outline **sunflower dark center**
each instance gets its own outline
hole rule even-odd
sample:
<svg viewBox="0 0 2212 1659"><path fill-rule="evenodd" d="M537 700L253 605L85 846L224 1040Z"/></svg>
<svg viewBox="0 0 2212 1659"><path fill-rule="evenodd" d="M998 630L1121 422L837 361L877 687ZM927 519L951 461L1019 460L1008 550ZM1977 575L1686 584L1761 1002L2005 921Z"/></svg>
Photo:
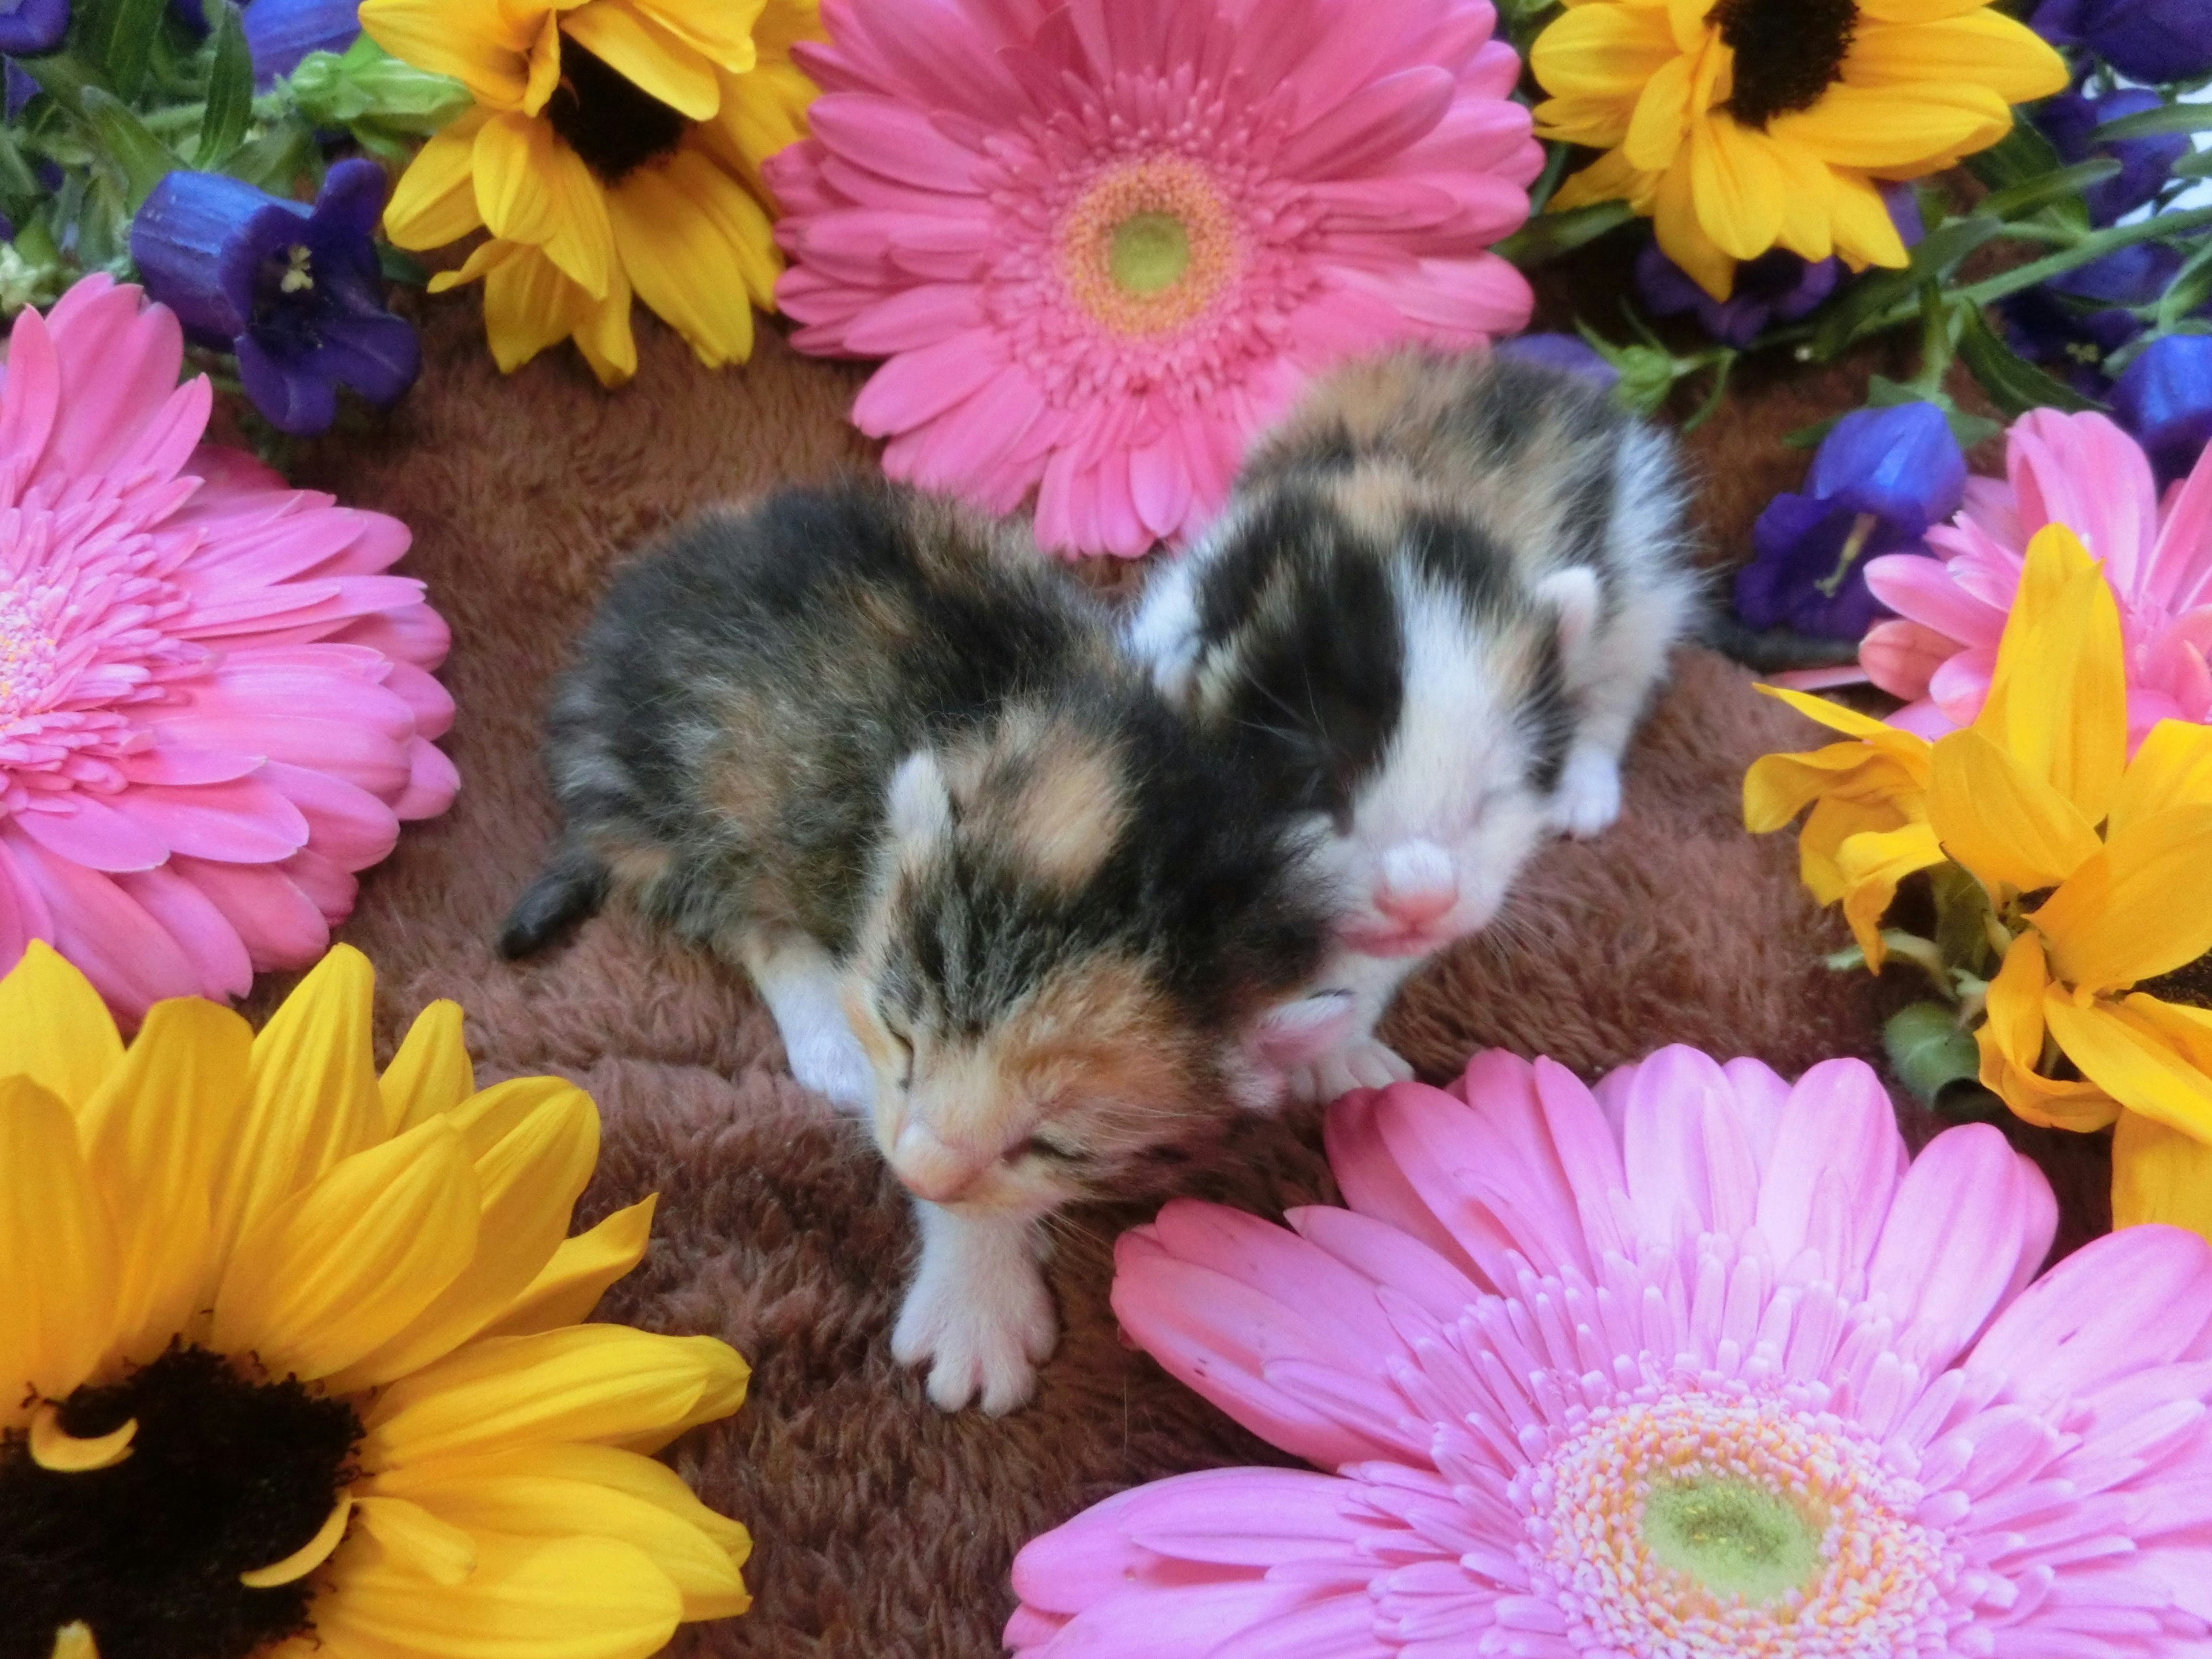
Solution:
<svg viewBox="0 0 2212 1659"><path fill-rule="evenodd" d="M1719 0L1710 16L1734 54L1733 91L1728 107L1740 123L1762 130L1777 116L1810 106L1839 76L1856 22L1856 9L1850 0Z"/></svg>
<svg viewBox="0 0 2212 1659"><path fill-rule="evenodd" d="M2137 982L2133 988L2164 1001L2212 1010L2212 954L2208 954L2158 977Z"/></svg>
<svg viewBox="0 0 2212 1659"><path fill-rule="evenodd" d="M551 126L605 185L614 185L642 164L675 149L689 123L682 112L648 94L601 59L564 35L560 43L562 78L545 106Z"/></svg>
<svg viewBox="0 0 2212 1659"><path fill-rule="evenodd" d="M57 1474L36 1465L21 1430L0 1438L0 1659L48 1659L56 1629L75 1620L89 1626L102 1659L245 1659L264 1646L309 1630L313 1576L273 1589L246 1589L239 1575L283 1560L315 1537L347 1481L362 1424L344 1401L318 1398L296 1382L258 1384L205 1349L176 1347L112 1387L79 1389L60 1406L61 1426L74 1437L92 1438L137 1419L130 1455L107 1469Z"/></svg>

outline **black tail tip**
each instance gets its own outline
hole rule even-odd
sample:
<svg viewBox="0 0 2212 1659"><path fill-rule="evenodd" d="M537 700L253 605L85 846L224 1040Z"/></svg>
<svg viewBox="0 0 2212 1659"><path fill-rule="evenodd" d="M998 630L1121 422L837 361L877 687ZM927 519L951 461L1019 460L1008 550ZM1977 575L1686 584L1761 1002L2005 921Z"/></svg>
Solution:
<svg viewBox="0 0 2212 1659"><path fill-rule="evenodd" d="M600 908L607 889L607 874L603 865L585 856L559 859L527 887L512 907L496 941L501 957L511 961L533 955L568 933Z"/></svg>

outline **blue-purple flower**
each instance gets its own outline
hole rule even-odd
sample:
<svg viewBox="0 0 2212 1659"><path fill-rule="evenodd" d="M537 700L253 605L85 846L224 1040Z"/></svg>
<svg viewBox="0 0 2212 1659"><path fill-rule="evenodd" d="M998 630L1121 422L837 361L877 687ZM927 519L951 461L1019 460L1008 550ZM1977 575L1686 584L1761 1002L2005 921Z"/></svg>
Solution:
<svg viewBox="0 0 2212 1659"><path fill-rule="evenodd" d="M0 55L33 57L52 52L61 44L70 18L70 0L0 0Z"/></svg>
<svg viewBox="0 0 2212 1659"><path fill-rule="evenodd" d="M357 0L252 0L243 11L242 24L252 61L257 89L267 90L279 76L289 76L311 52L343 52L361 34Z"/></svg>
<svg viewBox="0 0 2212 1659"><path fill-rule="evenodd" d="M1656 317L1694 313L1706 332L1719 342L1740 348L1747 347L1771 323L1793 321L1810 313L1830 295L1840 277L1840 264L1833 258L1811 262L1778 248L1738 265L1730 299L1717 302L1662 251L1656 240L1644 245L1634 266L1634 280L1647 308Z"/></svg>
<svg viewBox="0 0 2212 1659"><path fill-rule="evenodd" d="M2075 89L2056 95L2036 108L2034 119L2064 162L2073 166L2095 158L2118 161L2122 171L2083 191L2093 226L2106 227L2154 199L2166 181L2172 166L2186 154L2191 145L2184 135L2160 135L2117 141L2099 141L2094 136L2098 126L2164 106L2160 94L2147 88L2123 88L2095 100Z"/></svg>
<svg viewBox="0 0 2212 1659"><path fill-rule="evenodd" d="M211 173L173 171L159 183L132 223L131 252L149 295L173 308L194 341L236 352L243 388L258 409L281 431L305 434L326 429L335 416L337 386L348 386L373 403L389 404L411 386L419 368L419 344L412 326L385 309L383 283L371 234L386 195L385 176L377 163L356 157L332 167L313 207L275 198L239 180Z"/></svg>
<svg viewBox="0 0 2212 1659"><path fill-rule="evenodd" d="M1787 627L1803 634L1847 640L1862 636L1880 610L1863 582L1866 562L1878 555L1919 550L1927 528L1959 510L1966 478L1964 459L1941 409L1923 401L1853 412L1839 420L1820 444L1804 493L1778 495L1754 525L1754 559L1737 573L1734 596L1738 614L1753 629Z"/></svg>
<svg viewBox="0 0 2212 1659"><path fill-rule="evenodd" d="M2138 355L2114 384L2112 400L2118 416L2148 454L2161 487L2190 471L2212 437L2212 335L2176 334L2155 340Z"/></svg>
<svg viewBox="0 0 2212 1659"><path fill-rule="evenodd" d="M2195 80L2212 72L2212 6L2204 0L2044 0L2032 17L2031 27L2057 46L2087 48L2130 80L2153 84Z"/></svg>
<svg viewBox="0 0 2212 1659"><path fill-rule="evenodd" d="M2181 253L2164 245L2145 242L2126 246L2000 302L1999 308L2008 344L2021 356L2050 367L2083 395L2101 399L2109 394L2105 362L2142 333L2145 325L2131 308L2154 302L2171 283L2182 262Z"/></svg>
<svg viewBox="0 0 2212 1659"><path fill-rule="evenodd" d="M1558 332L1533 332L1500 341L1493 349L1501 356L1582 375L1609 390L1619 380L1619 370L1578 335Z"/></svg>

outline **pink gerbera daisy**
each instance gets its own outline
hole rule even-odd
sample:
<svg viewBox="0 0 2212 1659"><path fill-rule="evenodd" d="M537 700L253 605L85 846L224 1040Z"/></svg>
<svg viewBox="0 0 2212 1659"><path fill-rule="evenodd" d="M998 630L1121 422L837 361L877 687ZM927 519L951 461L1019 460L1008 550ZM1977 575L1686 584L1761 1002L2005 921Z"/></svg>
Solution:
<svg viewBox="0 0 2212 1659"><path fill-rule="evenodd" d="M1526 281L1486 247L1522 224L1541 159L1527 110L1508 100L1520 66L1483 0L823 0L830 46L799 49L824 94L810 112L813 136L769 164L786 214L778 234L793 261L777 291L805 349L890 359L860 394L854 419L887 446L888 472L1011 512L1034 490L1039 540L1061 550L1133 555L1194 532L1222 501L1247 441L1316 368L1395 341L1473 347L1525 324L1533 301Z"/></svg>
<svg viewBox="0 0 2212 1659"><path fill-rule="evenodd" d="M1954 523L1926 536L1937 556L1891 555L1869 562L1868 586L1899 619L1876 623L1862 644L1861 665L1876 685L1910 702L1890 720L1932 738L1972 723L1988 694L2000 636L2018 586L2027 543L2046 523L2072 528L2102 565L2119 603L2127 653L2130 733L2136 743L2161 719L2212 721L2212 449L2160 504L2149 462L2138 445L2103 415L2036 409L2021 416L2009 430L2007 481L1970 479L1964 508Z"/></svg>
<svg viewBox="0 0 2212 1659"><path fill-rule="evenodd" d="M1158 1659L1928 1659L1933 1656L2203 1659L2212 1638L2212 1250L2192 1233L2146 1225L2096 1241L2031 1285L2052 1237L2057 1208L2043 1177L1987 1125L1951 1129L1909 1164L1887 1097L1863 1063L1827 1061L1791 1087L1763 1065L1672 1048L1587 1090L1556 1064L1483 1054L1450 1094L1413 1084L1346 1097L1328 1117L1328 1151L1350 1207L1293 1211L1291 1232L1221 1206L1181 1200L1120 1242L1113 1303L1125 1326L1164 1366L1243 1424L1330 1474L1252 1468L1187 1475L1120 1494L1030 1544L1017 1559L1010 1644L1025 1655Z"/></svg>
<svg viewBox="0 0 2212 1659"><path fill-rule="evenodd" d="M428 672L443 659L449 635L415 580L383 574L409 545L404 525L299 490L240 453L200 445L211 402L204 376L178 385L184 343L173 313L97 274L78 282L45 316L26 309L14 325L0 389L0 972L41 938L76 963L126 1019L166 996L234 997L261 970L312 962L353 904L356 872L390 852L400 822L442 811L456 789L452 763L429 742L451 723L453 703Z"/></svg>

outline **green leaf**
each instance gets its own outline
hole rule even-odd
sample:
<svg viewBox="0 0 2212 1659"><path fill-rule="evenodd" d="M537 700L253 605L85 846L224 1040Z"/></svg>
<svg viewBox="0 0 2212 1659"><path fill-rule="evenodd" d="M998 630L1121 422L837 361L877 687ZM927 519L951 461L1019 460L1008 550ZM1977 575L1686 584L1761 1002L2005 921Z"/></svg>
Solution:
<svg viewBox="0 0 2212 1659"><path fill-rule="evenodd" d="M184 164L122 100L103 88L88 86L81 95L82 117L123 185L125 214L134 213L161 179Z"/></svg>
<svg viewBox="0 0 2212 1659"><path fill-rule="evenodd" d="M2212 298L2212 240L2209 240L2191 254L2169 283L2160 301L2154 326L2159 332L2170 331L2185 317Z"/></svg>
<svg viewBox="0 0 2212 1659"><path fill-rule="evenodd" d="M1992 402L2009 417L2015 417L2035 407L2050 406L2072 412L2106 410L2107 406L2078 393L2072 387L2016 355L1990 327L1979 307L1968 306L1962 308L1964 325L1959 342L1959 354Z"/></svg>
<svg viewBox="0 0 2212 1659"><path fill-rule="evenodd" d="M77 8L73 36L75 48L102 70L113 91L125 100L134 99L143 89L155 38L161 26L167 0L86 0Z"/></svg>
<svg viewBox="0 0 2212 1659"><path fill-rule="evenodd" d="M2107 157L2089 160L2035 179L2031 179L1990 194L1980 204L1977 211L2009 221L2025 216L2045 206L2078 198L2089 187L2119 173L2122 165L2118 160ZM2087 223L2086 204L2082 205L2081 223Z"/></svg>
<svg viewBox="0 0 2212 1659"><path fill-rule="evenodd" d="M2004 222L1993 215L1978 213L1968 217L1947 221L1926 234L1912 250L1906 269L1869 271L1849 285L1821 311L1809 349L1815 358L1826 362L1834 358L1864 335L1902 320L1896 313L1910 300L1917 311L1918 290L1927 283L1944 283L1965 258L2002 232Z"/></svg>
<svg viewBox="0 0 2212 1659"><path fill-rule="evenodd" d="M1957 297L1981 305L2039 285L2052 276L2076 269L2119 248L2148 240L2179 238L2212 224L2212 207L2172 211L2131 224L2116 226L2082 239L2072 246L1957 290Z"/></svg>
<svg viewBox="0 0 2212 1659"><path fill-rule="evenodd" d="M42 196L45 191L19 147L17 129L11 125L0 125L0 194L21 199Z"/></svg>
<svg viewBox="0 0 2212 1659"><path fill-rule="evenodd" d="M234 151L221 170L276 196L291 197L298 174L307 168L314 149L313 132L297 118L286 118Z"/></svg>
<svg viewBox="0 0 2212 1659"><path fill-rule="evenodd" d="M1966 158L1966 166L1981 182L1994 191L2011 188L2051 173L2065 165L2055 148L2031 122L2017 115L2011 131L1998 143Z"/></svg>
<svg viewBox="0 0 2212 1659"><path fill-rule="evenodd" d="M2212 174L2212 149L2200 149L2192 151L2173 163L2169 170L2172 176L2181 178L2197 178Z"/></svg>
<svg viewBox="0 0 2212 1659"><path fill-rule="evenodd" d="M203 168L217 167L243 140L251 120L254 92L252 68L238 8L226 4L215 31L215 41L205 104L195 154L196 165Z"/></svg>
<svg viewBox="0 0 2212 1659"><path fill-rule="evenodd" d="M2212 131L2212 106L2201 103L2174 104L2106 123L2092 130L2090 139L2094 143L2106 143L2140 137Z"/></svg>
<svg viewBox="0 0 2212 1659"><path fill-rule="evenodd" d="M428 267L415 255L380 240L375 244L381 274L386 281L417 288L425 287L430 273Z"/></svg>
<svg viewBox="0 0 2212 1659"><path fill-rule="evenodd" d="M1625 201L1609 200L1562 212L1546 213L1493 246L1492 250L1524 269L1545 264L1596 240L1637 216Z"/></svg>
<svg viewBox="0 0 2212 1659"><path fill-rule="evenodd" d="M99 70L71 53L64 52L38 58L12 60L62 109L72 114L81 113L82 94L86 88L107 84Z"/></svg>
<svg viewBox="0 0 2212 1659"><path fill-rule="evenodd" d="M1933 867L1928 874L1936 913L1936 943L1943 960L1955 969L1963 969L1978 975L1994 961L1990 935L1996 919L1987 889L1974 877L1956 864L1947 862Z"/></svg>
<svg viewBox="0 0 2212 1659"><path fill-rule="evenodd" d="M1978 1049L1972 1035L1960 1028L1954 1012L1930 1000L1910 1005L1889 1018L1883 1029L1885 1051L1899 1079L1922 1103L1932 1107L1948 1088L1978 1079L1979 1068Z"/></svg>
<svg viewBox="0 0 2212 1659"><path fill-rule="evenodd" d="M291 100L307 119L319 126L349 126L367 121L380 133L423 137L439 131L474 104L465 86L449 77L422 70L387 54L365 34L343 54L311 53L295 69L287 83Z"/></svg>

